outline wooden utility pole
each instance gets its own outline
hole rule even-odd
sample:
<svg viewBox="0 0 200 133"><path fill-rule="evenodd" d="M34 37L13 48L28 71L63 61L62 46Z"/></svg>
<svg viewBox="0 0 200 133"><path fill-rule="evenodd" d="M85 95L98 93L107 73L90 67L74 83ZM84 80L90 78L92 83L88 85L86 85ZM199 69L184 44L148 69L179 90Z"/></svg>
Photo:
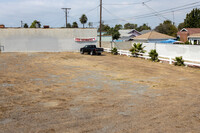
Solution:
<svg viewBox="0 0 200 133"><path fill-rule="evenodd" d="M68 10L71 10L71 8L61 8L65 11L66 19L66 29L67 27L67 22L68 24L67 20L68 14Z"/></svg>
<svg viewBox="0 0 200 133"><path fill-rule="evenodd" d="M100 36L99 43L99 47L101 47L102 35L102 0L100 0L100 27L99 25L100 32Z"/></svg>

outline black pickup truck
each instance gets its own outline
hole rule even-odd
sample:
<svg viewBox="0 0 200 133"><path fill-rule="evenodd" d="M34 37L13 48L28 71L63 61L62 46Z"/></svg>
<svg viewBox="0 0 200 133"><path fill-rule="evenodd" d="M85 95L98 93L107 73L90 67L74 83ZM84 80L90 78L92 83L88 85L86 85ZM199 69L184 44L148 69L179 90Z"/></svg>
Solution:
<svg viewBox="0 0 200 133"><path fill-rule="evenodd" d="M91 55L101 55L101 53L105 50L102 48L97 48L96 45L88 45L84 46L84 47L80 49L80 53L82 54L87 53Z"/></svg>

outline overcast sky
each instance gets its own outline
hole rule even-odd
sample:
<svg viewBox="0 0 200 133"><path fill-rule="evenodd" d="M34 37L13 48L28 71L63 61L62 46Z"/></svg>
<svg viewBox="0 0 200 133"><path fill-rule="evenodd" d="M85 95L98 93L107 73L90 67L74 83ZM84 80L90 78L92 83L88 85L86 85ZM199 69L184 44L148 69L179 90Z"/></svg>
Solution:
<svg viewBox="0 0 200 133"><path fill-rule="evenodd" d="M99 16L99 10L98 6L99 4L99 0L0 0L0 24L3 24L7 27L20 27L20 22L21 20L29 25L30 25L33 20L37 20L41 22L42 25L49 25L52 27L61 27L65 25L65 16L64 11L60 8L66 7L70 7L68 22L73 23L71 22L77 21L80 27L79 18L85 12L88 18L88 22L93 22L94 26L98 26ZM103 14L103 19L105 23L112 26L116 24L123 24L128 22L133 23L140 25L145 23L154 28L162 22L167 18L168 19L173 20L173 12L168 13L161 16L155 16L143 18L139 18L135 16L141 16L144 14L152 13L156 11L160 12L159 11L176 7L196 2L199 0L152 0L146 3L147 7L141 3L148 0L103 0L104 5ZM174 12L175 20L176 25L184 21L186 14L192 10L192 7L191 8ZM197 3L194 7L199 7L200 3ZM128 3L136 3L131 5L124 5ZM110 4L119 4L117 5L108 5Z"/></svg>

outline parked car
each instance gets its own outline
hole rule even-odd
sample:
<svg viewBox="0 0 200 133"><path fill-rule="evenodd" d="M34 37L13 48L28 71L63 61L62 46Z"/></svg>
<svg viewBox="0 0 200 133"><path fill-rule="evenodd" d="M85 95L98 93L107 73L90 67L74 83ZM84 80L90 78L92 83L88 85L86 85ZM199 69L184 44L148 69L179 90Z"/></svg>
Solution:
<svg viewBox="0 0 200 133"><path fill-rule="evenodd" d="M84 46L84 47L80 49L80 53L82 54L87 53L91 55L101 55L101 53L105 50L102 48L97 48L96 45L88 45Z"/></svg>

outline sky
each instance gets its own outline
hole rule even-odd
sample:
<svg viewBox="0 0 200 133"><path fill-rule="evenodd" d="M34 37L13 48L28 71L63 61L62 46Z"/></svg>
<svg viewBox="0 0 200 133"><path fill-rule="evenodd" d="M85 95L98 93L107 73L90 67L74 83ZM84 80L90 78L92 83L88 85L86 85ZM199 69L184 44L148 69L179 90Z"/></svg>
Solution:
<svg viewBox="0 0 200 133"><path fill-rule="evenodd" d="M100 10L99 6L100 0L0 0L0 24L4 24L7 27L21 27L21 22L26 23L30 26L33 21L36 20L40 21L42 25L50 25L50 27L65 27L65 12L60 8L72 8L69 11L68 22L72 24L75 20L79 25L80 28L81 26L79 19L83 13L88 17L88 22L92 22L94 27L97 27L99 24L99 14ZM117 24L133 23L139 26L145 23L154 28L167 19L174 20L176 25L184 21L186 14L190 12L194 8L199 8L200 6L200 1L196 0L107 0L103 0L103 19L104 23L113 26ZM182 10L176 11L170 10L167 9L176 8L181 6L188 5L195 2L199 2L199 3L193 5L189 8ZM164 14L158 13L162 10L168 10L168 13ZM145 17L144 14L149 14L152 16ZM139 16L144 16L141 18L137 17ZM143 4L141 3L146 2Z"/></svg>

